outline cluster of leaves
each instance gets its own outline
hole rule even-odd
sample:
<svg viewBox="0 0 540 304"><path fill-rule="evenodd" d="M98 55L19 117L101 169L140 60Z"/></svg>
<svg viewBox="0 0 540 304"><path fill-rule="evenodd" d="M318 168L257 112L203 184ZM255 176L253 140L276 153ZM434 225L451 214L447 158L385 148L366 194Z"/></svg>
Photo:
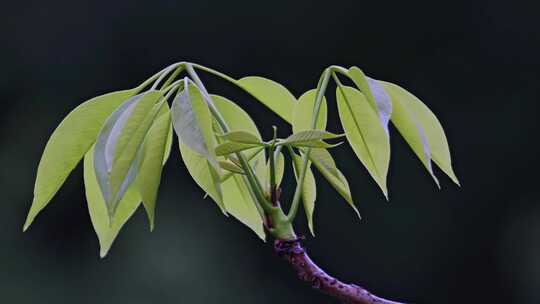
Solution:
<svg viewBox="0 0 540 304"><path fill-rule="evenodd" d="M179 148L183 162L194 180L225 214L231 214L264 239L266 214L276 206L275 190L279 188L285 166L283 150L288 151L298 186L287 218L292 221L298 208L298 200L302 200L311 232L314 231L313 219L316 197L316 183L311 166L315 167L356 212L347 180L338 168L328 149L337 145L326 142L344 136L356 155L387 198L388 194L386 182L390 156L389 132L388 125L391 120L438 185L432 166L433 161L454 181L458 181L452 169L448 145L443 129L434 114L418 98L399 86L367 77L359 68L330 67L325 70L317 87L296 98L283 86L269 79L253 76L235 79L203 66L183 62L169 66L133 89L110 93L90 99L73 110L54 131L46 146L38 168L33 201L24 227L25 231L40 211L48 204L74 168L84 157L84 180L89 213L101 247L101 256L105 256L122 226L142 203L153 230L156 200L163 166L171 153L174 130L179 140ZM293 133L285 139L274 138L264 141L251 117L236 104L224 97L209 94L194 69L212 73L245 90L291 125ZM324 96L330 76L337 83L336 100L344 135L327 132L327 102ZM355 86L343 85L338 76L346 76ZM175 79L185 70L190 77Z"/></svg>

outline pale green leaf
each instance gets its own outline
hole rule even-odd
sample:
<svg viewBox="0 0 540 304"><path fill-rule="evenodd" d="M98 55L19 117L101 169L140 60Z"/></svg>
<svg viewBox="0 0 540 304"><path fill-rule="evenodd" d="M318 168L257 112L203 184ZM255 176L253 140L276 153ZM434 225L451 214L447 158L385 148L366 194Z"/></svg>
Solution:
<svg viewBox="0 0 540 304"><path fill-rule="evenodd" d="M259 136L256 135L247 131L241 130L239 131L232 131L222 135L220 135L220 138L225 141L229 141L233 142L251 144L263 144Z"/></svg>
<svg viewBox="0 0 540 304"><path fill-rule="evenodd" d="M98 137L94 153L94 163L99 184L102 190L111 218L114 213L118 204L130 185L136 178L140 163L142 151L141 147L145 137L164 103L163 101L156 104L162 97L160 91L149 91L134 97L127 101L109 117Z"/></svg>
<svg viewBox="0 0 540 304"><path fill-rule="evenodd" d="M339 138L344 136L344 134L333 134L333 133L321 130L303 130L305 131L300 131L291 135L281 142L279 144L289 145L294 144L301 144L305 143L314 142L326 139L332 139Z"/></svg>
<svg viewBox="0 0 540 304"><path fill-rule="evenodd" d="M353 150L359 159L382 190L386 198L388 198L386 179L389 165L390 155L390 148L389 137L385 130L380 123L379 118L376 112L370 105L362 93L353 88L345 86L339 86L336 91L339 116L347 138Z"/></svg>
<svg viewBox="0 0 540 304"><path fill-rule="evenodd" d="M93 159L93 150L89 150L84 159L84 182L88 208L92 224L99 240L100 248L100 257L105 257L122 227L133 214L141 203L141 199L137 189L133 186L129 187L126 193L119 204L117 211L114 215L109 225L109 217L107 208L96 178Z"/></svg>
<svg viewBox="0 0 540 304"><path fill-rule="evenodd" d="M213 199L225 215L227 212L223 199L220 178L215 171L213 166L210 165L207 158L192 150L184 144L180 142L179 144L180 148L181 156L188 171L194 180L198 185L201 188Z"/></svg>
<svg viewBox="0 0 540 304"><path fill-rule="evenodd" d="M177 95L173 102L172 109L172 117L174 128L178 136L179 140L193 151L201 155L207 159L214 168L216 172L220 173L220 171L214 151L216 144L216 140L214 135L212 119L211 113L205 100L202 93L197 86L190 82L185 78L184 90Z"/></svg>
<svg viewBox="0 0 540 304"><path fill-rule="evenodd" d="M23 229L26 230L40 211L48 204L71 172L84 156L94 143L103 124L110 114L127 99L135 93L134 89L105 94L91 99L80 105L69 114L60 124L53 133L46 146L38 168L36 181L34 189L34 196L32 204Z"/></svg>
<svg viewBox="0 0 540 304"><path fill-rule="evenodd" d="M339 142L335 144L330 144L320 140L315 140L313 141L304 141L293 143L288 145L296 147L304 147L321 148L328 149L336 147L342 144L344 142Z"/></svg>
<svg viewBox="0 0 540 304"><path fill-rule="evenodd" d="M366 76L359 67L351 67L348 71L348 75L354 83L363 94L378 114L380 122L388 135L388 126L392 111L392 103L389 96L385 90L383 85L381 85L378 81Z"/></svg>
<svg viewBox="0 0 540 304"><path fill-rule="evenodd" d="M245 174L245 173L241 167L230 161L218 161L221 168L233 173L241 174ZM224 180L222 175L222 177L222 183Z"/></svg>
<svg viewBox="0 0 540 304"><path fill-rule="evenodd" d="M250 149L259 147L259 145L253 144L247 144L235 142L224 142L224 143L217 145L215 149L215 154L218 156L225 156L234 153L239 152Z"/></svg>
<svg viewBox="0 0 540 304"><path fill-rule="evenodd" d="M313 237L315 234L314 230L313 215L315 207L316 195L316 185L315 178L311 169L311 164L308 164L307 170L301 190L301 196L308 223L308 226ZM302 157L293 152L292 159L295 176L298 182L298 177L299 171L302 166Z"/></svg>
<svg viewBox="0 0 540 304"><path fill-rule="evenodd" d="M303 94L299 99L294 109L293 114L292 123L293 133L298 133L299 131L308 130L312 129L312 123L314 108L315 107L316 89L312 89ZM319 115L317 120L316 129L322 130L326 130L327 118L327 105L326 98L323 97L320 110Z"/></svg>
<svg viewBox="0 0 540 304"><path fill-rule="evenodd" d="M166 104L161 109L159 116L154 121L145 138L142 151L143 155L138 174L135 181L143 202L150 224L150 230L154 230L155 214L155 209L157 194L161 179L162 168L165 160L168 156L166 149L171 123L170 110Z"/></svg>
<svg viewBox="0 0 540 304"><path fill-rule="evenodd" d="M227 209L233 216L256 233L258 237L264 241L266 237L261 216L254 204L253 199L244 181L244 176L234 175L233 177L222 183L224 201Z"/></svg>
<svg viewBox="0 0 540 304"><path fill-rule="evenodd" d="M428 107L414 95L397 85L385 82L380 82L383 83L386 89L391 95L393 99L398 100L401 104L406 105L415 116L417 121L425 133L433 161L457 184L459 185L459 181L452 168L450 152L445 133L438 119Z"/></svg>
<svg viewBox="0 0 540 304"><path fill-rule="evenodd" d="M356 207L353 202L350 190L349 185L345 177L337 167L331 155L327 150L323 149L311 149L309 156L310 159L318 170L334 188L347 202L353 209L360 219L360 215Z"/></svg>
<svg viewBox="0 0 540 304"><path fill-rule="evenodd" d="M286 121L291 123L292 119L292 109L294 109L296 103L296 99L293 94L282 85L274 81L262 77L254 76L248 76L250 77L245 77L237 81L237 84L252 95L258 100Z"/></svg>

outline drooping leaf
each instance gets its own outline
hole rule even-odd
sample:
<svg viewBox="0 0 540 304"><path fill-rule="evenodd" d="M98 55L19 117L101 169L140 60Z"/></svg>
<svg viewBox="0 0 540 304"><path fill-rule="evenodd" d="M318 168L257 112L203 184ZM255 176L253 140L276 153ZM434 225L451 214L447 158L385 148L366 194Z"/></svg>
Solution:
<svg viewBox="0 0 540 304"><path fill-rule="evenodd" d="M221 168L233 173L240 174L246 174L241 167L230 161L219 161L219 164ZM221 180L223 181L223 175Z"/></svg>
<svg viewBox="0 0 540 304"><path fill-rule="evenodd" d="M180 141L179 145L182 159L188 171L198 186L204 190L220 208L224 214L227 214L227 210L223 201L223 195L222 193L220 177L217 173L214 168L209 162L207 158L192 150Z"/></svg>
<svg viewBox="0 0 540 304"><path fill-rule="evenodd" d="M347 138L353 150L357 156L369 173L378 184L386 198L388 198L386 179L389 165L390 155L390 149L389 136L381 125L377 113L369 104L364 95L354 88L346 86L338 86L336 92L339 116Z"/></svg>
<svg viewBox="0 0 540 304"><path fill-rule="evenodd" d="M214 168L217 173L220 173L219 166L214 151L216 144L214 133L212 126L212 117L210 111L202 93L199 88L185 78L184 90L177 95L173 102L172 109L172 117L174 128L181 142L195 152L206 158Z"/></svg>
<svg viewBox="0 0 540 304"><path fill-rule="evenodd" d="M136 89L110 93L93 98L80 105L69 114L60 124L53 133L46 146L38 168L33 201L23 229L26 230L40 211L48 204L71 172L84 156L94 143L103 124L109 115L123 102L135 93Z"/></svg>
<svg viewBox="0 0 540 304"><path fill-rule="evenodd" d="M312 123L314 107L315 107L316 89L312 89L303 94L299 99L294 109L293 114L292 123L293 133L297 133L301 131L308 130L312 129ZM317 119L316 129L322 130L326 130L327 118L327 105L326 98L323 97L320 110L319 115Z"/></svg>
<svg viewBox="0 0 540 304"><path fill-rule="evenodd" d="M154 230L155 214L155 208L158 189L161 181L161 175L164 162L168 156L166 149L171 123L170 110L166 104L161 109L159 116L155 119L144 140L142 153L143 155L139 171L135 181L138 190L142 198L143 202L150 224L150 230Z"/></svg>
<svg viewBox="0 0 540 304"><path fill-rule="evenodd" d="M248 76L250 77L245 77L237 81L237 84L252 95L258 100L286 121L291 123L292 119L292 109L294 109L296 102L296 98L282 85L274 81L262 77L254 76Z"/></svg>
<svg viewBox="0 0 540 304"><path fill-rule="evenodd" d="M309 155L310 159L318 170L326 179L347 202L353 209L360 219L360 215L355 205L354 205L350 191L349 185L345 177L337 167L331 155L327 150L323 149L312 149Z"/></svg>
<svg viewBox="0 0 540 304"><path fill-rule="evenodd" d="M459 185L459 181L452 168L451 158L448 144L445 133L438 119L428 107L414 95L402 88L394 84L386 82L381 82L385 88L391 95L393 100L397 100L408 108L414 115L419 125L425 133L433 161L457 184Z"/></svg>
<svg viewBox="0 0 540 304"><path fill-rule="evenodd" d="M425 132L415 115L410 108L409 105L395 95L392 88L388 88L387 91L391 98L393 105L393 114L392 112L391 120L395 126L425 167L439 187L439 182L433 171L431 160L431 153Z"/></svg>
<svg viewBox="0 0 540 304"><path fill-rule="evenodd" d="M243 182L244 176L235 175L223 183L222 185L224 201L227 209L233 216L256 233L258 237L264 241L266 237L261 216L255 206L252 198L244 181Z"/></svg>
<svg viewBox="0 0 540 304"><path fill-rule="evenodd" d="M224 143L217 145L215 149L215 154L218 156L225 156L234 153L239 152L250 149L259 147L259 145L255 144L248 144L236 142L224 142Z"/></svg>
<svg viewBox="0 0 540 304"><path fill-rule="evenodd" d="M389 96L385 90L383 85L381 85L378 81L366 76L359 67L351 67L348 71L348 75L354 83L363 94L379 115L380 122L388 135L388 126L392 111L392 103Z"/></svg>
<svg viewBox="0 0 540 304"><path fill-rule="evenodd" d="M314 230L313 215L315 206L316 196L316 184L315 179L309 163L301 190L301 196L308 223L308 226L312 235L315 236ZM293 162L293 166L296 179L298 180L299 171L302 165L302 160L301 156L295 153L291 155Z"/></svg>
<svg viewBox="0 0 540 304"><path fill-rule="evenodd" d="M291 135L281 142L280 144L286 144L284 145L293 144L300 144L304 143L315 142L326 139L332 139L339 138L344 136L344 134L333 134L333 133L321 130L303 130L305 131L300 131Z"/></svg>
<svg viewBox="0 0 540 304"><path fill-rule="evenodd" d="M84 182L88 208L92 224L99 240L100 248L100 257L105 257L122 227L133 214L141 203L141 198L136 188L133 184L128 190L122 199L115 214L114 214L111 225L109 225L109 218L108 211L100 187L99 187L95 173L93 157L94 155L92 148L84 158Z"/></svg>
<svg viewBox="0 0 540 304"><path fill-rule="evenodd" d="M108 118L97 139L94 152L94 165L99 183L108 208L111 219L121 199L130 185L136 178L142 156L142 144L147 133L165 101L157 102L162 96L160 91L148 91L131 98L123 104Z"/></svg>
<svg viewBox="0 0 540 304"><path fill-rule="evenodd" d="M163 163L165 165L169 158L172 150L173 139L173 135L172 118L171 120L171 124L169 124L167 136L167 139L165 149L165 155ZM171 115L169 109L169 116Z"/></svg>
<svg viewBox="0 0 540 304"><path fill-rule="evenodd" d="M244 130L240 130L238 131L232 131L222 135L220 137L222 140L240 143L253 144L262 144L261 138L254 134Z"/></svg>

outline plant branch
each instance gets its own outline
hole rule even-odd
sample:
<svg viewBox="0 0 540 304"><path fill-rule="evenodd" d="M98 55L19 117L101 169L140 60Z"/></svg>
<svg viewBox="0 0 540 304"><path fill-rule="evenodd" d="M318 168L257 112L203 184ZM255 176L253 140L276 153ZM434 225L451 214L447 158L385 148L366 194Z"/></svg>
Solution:
<svg viewBox="0 0 540 304"><path fill-rule="evenodd" d="M323 293L336 298L346 304L402 304L402 303L384 299L374 295L365 289L357 285L344 283L329 275L312 261L306 252L305 248L301 244L299 239L294 240L276 240L274 244L274 250L278 255L289 263L297 274L298 278L311 284L312 288L316 289Z"/></svg>

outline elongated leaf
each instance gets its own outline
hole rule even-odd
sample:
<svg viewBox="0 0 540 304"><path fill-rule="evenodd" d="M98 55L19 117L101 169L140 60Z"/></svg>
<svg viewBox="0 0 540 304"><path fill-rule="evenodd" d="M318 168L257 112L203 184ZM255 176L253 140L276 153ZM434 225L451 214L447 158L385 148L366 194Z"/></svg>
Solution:
<svg viewBox="0 0 540 304"><path fill-rule="evenodd" d="M360 215L355 205L354 205L350 191L349 185L345 177L337 167L331 155L327 150L323 149L312 149L309 155L310 159L319 171L326 179L347 202L353 209L360 219Z"/></svg>
<svg viewBox="0 0 540 304"><path fill-rule="evenodd" d="M313 117L313 113L315 105L316 89L312 89L303 94L298 100L298 102L295 107L293 113L292 123L293 133L297 133L301 131L308 130L312 129L311 125ZM327 118L327 105L326 98L323 97L320 110L319 115L317 120L316 129L322 130L326 130Z"/></svg>
<svg viewBox="0 0 540 304"><path fill-rule="evenodd" d="M88 208L92 224L99 240L100 248L100 257L105 257L122 227L133 214L141 203L141 198L135 186L129 187L120 204L112 220L112 224L109 226L109 217L107 208L99 186L97 180L95 173L93 157L93 150L89 150L84 159L84 182Z"/></svg>
<svg viewBox="0 0 540 304"><path fill-rule="evenodd" d="M414 95L402 88L394 84L386 82L381 82L385 88L391 95L393 100L398 100L401 104L406 105L415 116L420 126L421 126L425 133L430 150L432 159L455 183L459 185L459 181L452 168L451 158L448 144L445 133L440 123L437 118L427 106Z"/></svg>
<svg viewBox="0 0 540 304"><path fill-rule="evenodd" d="M53 133L46 146L38 168L33 201L23 229L26 230L40 211L48 204L71 172L84 156L94 143L103 124L109 115L123 102L135 93L134 89L105 94L91 99L80 105L69 114L60 124Z"/></svg>
<svg viewBox="0 0 540 304"><path fill-rule="evenodd" d="M254 204L253 199L249 192L249 190L246 186L242 176L236 175L226 181L222 185L223 195L227 210L237 219L256 233L258 237L264 241L266 237L261 216Z"/></svg>
<svg viewBox="0 0 540 304"><path fill-rule="evenodd" d="M296 102L296 98L285 87L278 83L262 77L254 76L248 76L250 77L245 77L237 81L237 84L252 95L258 100L286 121L291 123L292 119L292 109L294 109Z"/></svg>
<svg viewBox="0 0 540 304"><path fill-rule="evenodd" d="M172 124L169 124L167 136L167 139L165 149L165 157L163 163L165 165L169 158L172 150L173 138L173 129ZM169 111L169 117L171 114L169 109ZM172 118L171 121L172 123Z"/></svg>
<svg viewBox="0 0 540 304"><path fill-rule="evenodd" d="M392 111L392 103L389 96L385 90L383 85L381 85L378 81L366 76L358 67L351 67L348 71L349 76L364 95L369 102L377 112L381 123L381 124L388 135L388 126Z"/></svg>
<svg viewBox="0 0 540 304"><path fill-rule="evenodd" d="M344 142L340 142L335 144L329 144L323 141L319 140L316 140L312 141L302 141L294 143L288 145L296 147L304 147L321 148L328 149L336 147L342 144Z"/></svg>
<svg viewBox="0 0 540 304"><path fill-rule="evenodd" d="M94 153L94 165L97 177L108 208L111 219L121 199L130 185L136 178L142 156L141 146L147 133L164 102L156 103L162 96L159 91L149 91L133 97L127 101L109 117L98 137Z"/></svg>
<svg viewBox="0 0 540 304"><path fill-rule="evenodd" d="M321 140L328 139L332 139L339 138L344 136L344 134L333 134L333 133L321 130L307 130L303 131L300 131L291 135L280 144L296 144L314 142Z"/></svg>
<svg viewBox="0 0 540 304"><path fill-rule="evenodd" d="M253 144L263 144L259 136L256 135L247 131L241 130L239 131L235 131L229 132L220 136L222 140L240 143Z"/></svg>
<svg viewBox="0 0 540 304"><path fill-rule="evenodd" d="M250 150L245 153L246 158L251 164L253 159L257 159L258 160L261 156L264 157L263 151L265 147L258 147L258 149L256 149ZM238 167L241 167L241 164L239 160L233 155L229 155L228 158L230 162L231 162ZM232 172L223 172L225 173L221 175L221 182L223 182L230 178L232 176Z"/></svg>
<svg viewBox="0 0 540 304"><path fill-rule="evenodd" d="M153 123L147 134L143 144L143 156L138 175L135 181L139 192L142 198L143 202L150 224L150 230L154 230L155 214L155 209L157 194L161 179L162 168L165 160L168 156L166 149L171 123L170 110L165 104L161 109L160 113Z"/></svg>
<svg viewBox="0 0 540 304"><path fill-rule="evenodd" d="M259 145L255 144L247 144L235 142L226 142L221 144L219 144L216 148L214 153L218 156L225 156L234 153L250 149L259 147Z"/></svg>
<svg viewBox="0 0 540 304"><path fill-rule="evenodd" d="M210 165L207 158L192 150L184 144L180 142L179 145L182 158L187 169L190 174L199 187L203 189L214 201L220 208L224 214L227 214L227 210L223 201L223 196L221 186L220 178L212 165Z"/></svg>
<svg viewBox="0 0 540 304"><path fill-rule="evenodd" d="M431 153L425 132L415 115L410 108L409 104L402 99L398 98L391 87L387 89L387 90L391 97L393 105L393 111L391 120L400 133L401 134L433 178L436 184L440 187L439 182L433 171L431 160Z"/></svg>
<svg viewBox="0 0 540 304"><path fill-rule="evenodd" d="M356 155L382 190L386 198L388 198L386 182L386 178L388 170L390 157L390 151L389 136L379 122L379 117L375 111L369 104L364 95L357 90L353 88L345 86L339 86L336 91L339 115L344 130L347 138Z"/></svg>
<svg viewBox="0 0 540 304"><path fill-rule="evenodd" d="M174 99L172 107L172 116L174 128L181 142L195 152L206 158L214 168L216 172L220 172L216 157L214 151L216 144L214 133L212 126L212 119L210 111L199 89L193 84L185 79L184 90Z"/></svg>
<svg viewBox="0 0 540 304"><path fill-rule="evenodd" d="M219 161L220 167L230 172L238 174L246 174L241 167L237 165L230 161ZM221 180L223 181L223 175Z"/></svg>
<svg viewBox="0 0 540 304"><path fill-rule="evenodd" d="M301 190L301 196L308 223L308 226L313 237L315 234L314 230L313 215L315 207L316 195L316 184L315 179L309 163L306 174ZM292 157L295 176L298 182L298 177L299 171L302 165L302 160L300 155L294 154L290 157Z"/></svg>

